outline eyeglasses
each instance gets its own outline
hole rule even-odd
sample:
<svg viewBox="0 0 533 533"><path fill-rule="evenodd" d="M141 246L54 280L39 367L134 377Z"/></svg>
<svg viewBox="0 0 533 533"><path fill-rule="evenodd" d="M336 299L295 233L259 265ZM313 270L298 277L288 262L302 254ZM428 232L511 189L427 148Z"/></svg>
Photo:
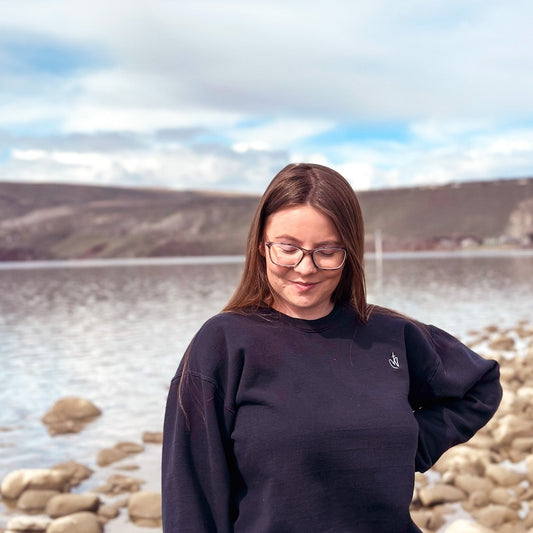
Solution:
<svg viewBox="0 0 533 533"><path fill-rule="evenodd" d="M290 268L297 267L306 255L311 255L312 260L315 267L321 270L336 270L341 268L345 262L347 253L345 249L340 247L326 247L309 250L295 245L273 242L264 242L269 250L269 255L270 259L275 265Z"/></svg>

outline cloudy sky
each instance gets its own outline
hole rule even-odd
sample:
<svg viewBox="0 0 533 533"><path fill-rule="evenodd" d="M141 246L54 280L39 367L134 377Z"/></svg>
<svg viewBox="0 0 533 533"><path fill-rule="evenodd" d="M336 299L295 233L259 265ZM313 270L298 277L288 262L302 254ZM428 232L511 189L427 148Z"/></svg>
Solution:
<svg viewBox="0 0 533 533"><path fill-rule="evenodd" d="M212 1L196 0L0 0L0 181L40 181L151 186L261 192L277 170L291 161L314 161L335 167L360 189L533 175L533 2L484 0L329 0Z"/></svg>

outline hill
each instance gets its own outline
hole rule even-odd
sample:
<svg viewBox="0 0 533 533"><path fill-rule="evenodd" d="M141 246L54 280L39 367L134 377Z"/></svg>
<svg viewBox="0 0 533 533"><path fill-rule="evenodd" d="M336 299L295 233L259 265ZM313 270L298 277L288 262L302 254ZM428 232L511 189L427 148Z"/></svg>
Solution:
<svg viewBox="0 0 533 533"><path fill-rule="evenodd" d="M227 254L242 254L251 218L259 200L258 196L208 192L35 183L0 182L0 260L21 260ZM423 187L361 191L359 196L365 219L368 238L368 249L372 249L375 230L381 230L385 250L437 248L472 244L511 242L517 244L533 241L533 178L449 184L437 187Z"/></svg>

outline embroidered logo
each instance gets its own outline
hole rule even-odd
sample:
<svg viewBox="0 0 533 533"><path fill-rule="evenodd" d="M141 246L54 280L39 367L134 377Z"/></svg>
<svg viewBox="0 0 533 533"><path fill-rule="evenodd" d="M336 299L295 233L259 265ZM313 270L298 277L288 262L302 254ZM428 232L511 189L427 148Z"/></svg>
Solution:
<svg viewBox="0 0 533 533"><path fill-rule="evenodd" d="M394 369L399 369L400 367L399 360L395 353L393 352L392 351L390 360L389 361L390 366Z"/></svg>

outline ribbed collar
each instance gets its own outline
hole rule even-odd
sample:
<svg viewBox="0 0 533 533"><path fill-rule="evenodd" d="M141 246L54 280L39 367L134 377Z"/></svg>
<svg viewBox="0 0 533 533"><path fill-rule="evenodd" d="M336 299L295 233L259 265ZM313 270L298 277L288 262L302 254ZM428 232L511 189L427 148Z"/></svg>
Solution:
<svg viewBox="0 0 533 533"><path fill-rule="evenodd" d="M285 314L271 308L265 308L261 309L260 313L271 318L278 320L282 323L300 330L311 332L319 332L328 329L337 323L340 315L342 313L343 307L339 305L335 305L331 312L326 316L311 320L302 319L291 317Z"/></svg>

